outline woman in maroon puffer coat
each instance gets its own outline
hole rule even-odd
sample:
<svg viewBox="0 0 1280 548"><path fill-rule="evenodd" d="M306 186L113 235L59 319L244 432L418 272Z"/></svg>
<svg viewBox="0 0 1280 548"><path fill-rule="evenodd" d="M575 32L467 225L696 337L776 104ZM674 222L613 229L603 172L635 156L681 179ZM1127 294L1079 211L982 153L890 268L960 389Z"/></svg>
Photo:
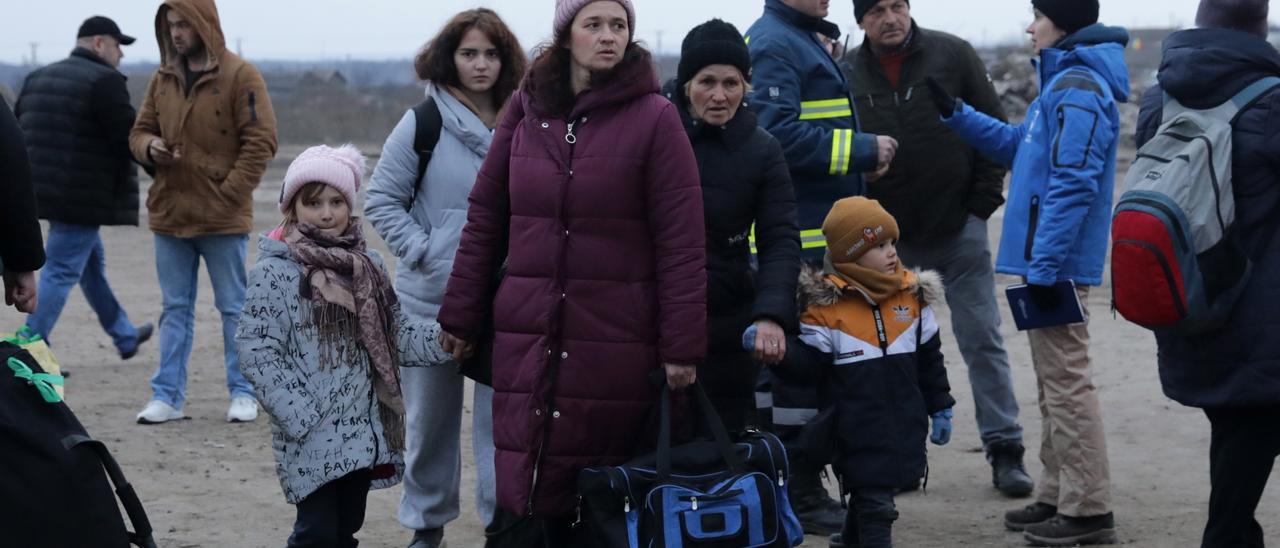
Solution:
<svg viewBox="0 0 1280 548"><path fill-rule="evenodd" d="M574 511L576 476L583 467L621 463L638 454L657 392L650 376L661 367L674 388L690 385L706 347L706 278L702 195L696 162L675 106L662 97L649 53L631 40L634 16L630 0L557 0L555 43L540 53L502 121L470 197L468 217L439 316L447 349L466 356L482 334L495 268L506 253L507 271L494 298L493 402L498 504L508 511L567 524Z"/></svg>

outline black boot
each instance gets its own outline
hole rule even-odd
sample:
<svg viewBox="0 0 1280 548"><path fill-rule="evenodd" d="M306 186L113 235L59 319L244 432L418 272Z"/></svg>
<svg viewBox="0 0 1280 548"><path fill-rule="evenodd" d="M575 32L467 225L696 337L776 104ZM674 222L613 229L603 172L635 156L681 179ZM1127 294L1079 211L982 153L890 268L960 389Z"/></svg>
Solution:
<svg viewBox="0 0 1280 548"><path fill-rule="evenodd" d="M1025 450L1021 443L1014 441L1004 441L991 444L988 450L988 459L992 467L992 480L995 487L1002 493L1011 497L1025 497L1031 494L1034 488L1034 482L1027 473L1023 464L1023 457Z"/></svg>
<svg viewBox="0 0 1280 548"><path fill-rule="evenodd" d="M1023 536L1034 546L1066 546L1114 544L1118 541L1115 531L1114 517L1111 512L1103 515L1083 517L1073 517L1058 515L1044 522L1027 526Z"/></svg>
<svg viewBox="0 0 1280 548"><path fill-rule="evenodd" d="M806 534L828 536L840 532L844 526L845 512L841 505L830 496L820 478L817 470L793 470L788 488L791 505Z"/></svg>
<svg viewBox="0 0 1280 548"><path fill-rule="evenodd" d="M1008 529L1012 531L1024 531L1028 526L1045 522L1054 517L1058 511L1056 506L1040 502L1035 502L1021 509L1008 511L1005 515L1005 524Z"/></svg>

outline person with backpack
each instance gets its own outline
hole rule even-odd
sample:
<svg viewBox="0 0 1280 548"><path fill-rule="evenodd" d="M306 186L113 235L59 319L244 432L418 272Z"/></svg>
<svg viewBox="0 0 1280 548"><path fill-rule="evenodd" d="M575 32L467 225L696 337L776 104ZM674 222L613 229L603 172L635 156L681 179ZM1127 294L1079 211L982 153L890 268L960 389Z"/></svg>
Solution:
<svg viewBox="0 0 1280 548"><path fill-rule="evenodd" d="M438 313L467 214L468 197L493 139L493 132L525 69L524 49L496 12L482 8L457 13L414 59L418 76L427 83L427 100L407 112L388 137L373 175L366 206L367 217L398 258L396 290L407 313L416 319L433 320ZM460 440L464 379L455 368L415 368L402 371L408 426L405 484L398 520L414 532L410 548L436 548L443 545L443 527L458 516L461 460ZM474 389L473 452L477 465L476 505L483 525L494 518L494 492L491 387L477 383Z"/></svg>
<svg viewBox="0 0 1280 548"><path fill-rule="evenodd" d="M1032 0L1034 20L1027 29L1036 50L1041 95L1030 105L1023 124L1012 125L978 111L950 95L936 80L926 80L945 123L969 144L1013 169L996 271L1025 278L1032 298L1042 310L1064 305L1054 285L1073 281L1081 304L1086 305L1091 286L1101 285L1107 250L1120 124L1117 103L1127 101L1130 89L1124 54L1129 35L1124 29L1098 24L1098 0ZM1085 322L1027 331L1038 385L1042 427L1040 458L1044 466L1036 502L1005 514L1005 527L1023 531L1031 542L1052 546L1115 543L1116 535L1111 503L1109 464L1097 388L1093 385L1086 311Z"/></svg>
<svg viewBox="0 0 1280 548"><path fill-rule="evenodd" d="M440 366L451 361L438 343L439 325L432 321L411 320L403 313L380 256L367 248L361 221L352 211L363 180L365 158L352 144L334 148L322 145L308 148L291 163L285 175L280 196L281 226L259 238L257 263L249 273L245 305L235 336L244 375L269 416L277 473L287 502L297 506L297 516L288 547L356 546L354 535L363 525L368 490L394 486L400 479L405 436L404 411L400 386L400 367Z"/></svg>
<svg viewBox="0 0 1280 548"><path fill-rule="evenodd" d="M585 467L620 464L642 453L662 375L675 390L690 386L706 353L706 283L704 209L697 162L675 106L661 95L652 56L635 38L636 13L631 0L556 0L553 42L542 47L501 122L472 192L465 226L439 316L445 348L462 359L479 345L490 310L495 321L493 337L494 433L498 505L519 520L498 545L572 547L586 544L587 527L575 527L577 476ZM491 288L504 255L508 268L495 294ZM514 541L523 532L536 538Z"/></svg>
<svg viewBox="0 0 1280 548"><path fill-rule="evenodd" d="M1211 494L1201 547L1263 546L1263 530L1253 515L1280 450L1280 341L1275 336L1280 317L1276 285L1280 275L1280 221L1280 129L1273 120L1280 111L1280 80L1267 80L1280 76L1280 54L1267 41L1268 0L1201 0L1196 17L1197 28L1176 33L1165 40L1158 86L1151 87L1143 97L1136 139L1143 152L1169 126L1172 101L1187 109L1211 109L1236 102L1224 119L1232 122L1229 133L1216 146L1230 145L1231 172L1218 174L1219 184L1230 180L1235 216L1224 236L1230 245L1243 253L1252 270L1246 275L1236 274L1225 279L1243 285L1241 296L1232 303L1222 325L1205 332L1188 334L1166 329L1156 329L1159 373L1165 395L1182 404L1203 409L1211 425L1209 454ZM1220 256L1199 264L1208 272L1230 265L1231 256ZM1197 180L1196 186L1210 186L1212 180Z"/></svg>

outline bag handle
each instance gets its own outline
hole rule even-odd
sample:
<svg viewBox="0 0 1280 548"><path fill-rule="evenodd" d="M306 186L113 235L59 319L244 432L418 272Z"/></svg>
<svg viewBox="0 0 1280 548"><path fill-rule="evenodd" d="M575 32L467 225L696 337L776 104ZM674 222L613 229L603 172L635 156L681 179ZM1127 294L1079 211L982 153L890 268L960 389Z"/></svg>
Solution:
<svg viewBox="0 0 1280 548"><path fill-rule="evenodd" d="M73 434L62 439L64 447L69 450L80 445L84 445L92 449L99 459L115 489L118 498L135 530L129 534L130 544L144 548L156 548L152 526L140 501L133 487L125 478L117 462L112 456L103 443L83 435Z"/></svg>
<svg viewBox="0 0 1280 548"><path fill-rule="evenodd" d="M742 472L744 467L737 455L729 438L728 432L701 384L695 381L691 386L698 400L702 415L712 433L716 447L730 470L736 473ZM671 475L671 393L664 376L661 388L660 425L657 453L657 481L661 483L667 481Z"/></svg>

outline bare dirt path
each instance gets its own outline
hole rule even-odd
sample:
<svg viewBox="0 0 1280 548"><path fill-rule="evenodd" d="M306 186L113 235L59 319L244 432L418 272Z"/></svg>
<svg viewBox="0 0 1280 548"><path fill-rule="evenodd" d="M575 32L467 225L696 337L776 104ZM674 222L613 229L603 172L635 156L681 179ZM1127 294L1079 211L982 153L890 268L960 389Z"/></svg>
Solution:
<svg viewBox="0 0 1280 548"><path fill-rule="evenodd" d="M137 426L132 419L150 397L148 382L158 358L157 344L149 343L131 362L121 362L78 290L74 291L53 337L59 359L73 374L67 381L68 401L92 434L108 443L142 497L163 547L282 546L294 519L294 509L284 502L275 475L266 422L233 426L223 421L227 403L218 317L207 278L202 270L186 412L192 419L158 426ZM1145 331L1112 316L1108 306L1109 287L1095 289L1091 303L1094 358L1106 422L1117 519L1122 542L1139 547L1197 546L1208 499L1208 423L1201 412L1172 403L1161 395L1154 359L1154 341ZM896 538L902 547L1023 546L1020 535L1004 532L1000 519L1003 511L1027 502L1003 498L993 490L975 429L969 383L950 332L948 312L940 311L951 382L958 402L952 445L931 449L928 492L900 496ZM161 312L151 233L142 228L104 228L110 280L134 322L157 321ZM1041 469L1036 457L1040 432L1034 380L1026 337L1014 331L1006 309L1004 328L1029 445L1027 465L1034 477ZM410 535L395 520L400 488L371 493L365 526L359 536L365 546L405 546ZM447 528L448 544L455 548L483 546L482 532L473 507L474 466L464 465L461 517ZM274 202L287 159L279 159L256 196L258 230L269 229L279 218ZM1280 543L1280 481L1273 477L1256 517L1268 531L1268 543ZM0 332L11 332L21 325L22 317L7 308L0 312ZM826 547L825 539L808 537L805 547ZM469 416L464 416L464 448L469 448ZM991 224L994 243L999 218ZM251 240L251 265L257 249Z"/></svg>

